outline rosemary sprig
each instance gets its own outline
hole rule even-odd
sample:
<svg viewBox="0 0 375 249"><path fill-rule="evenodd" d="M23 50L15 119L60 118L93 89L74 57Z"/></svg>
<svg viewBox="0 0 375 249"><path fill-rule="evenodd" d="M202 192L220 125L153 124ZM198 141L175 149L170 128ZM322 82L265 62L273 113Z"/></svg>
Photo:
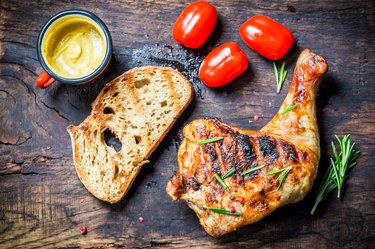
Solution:
<svg viewBox="0 0 375 249"><path fill-rule="evenodd" d="M205 207L208 209L212 211L217 213L229 215L236 216L240 216L243 215L239 212L235 212L233 213L229 210L222 209L216 208Z"/></svg>
<svg viewBox="0 0 375 249"><path fill-rule="evenodd" d="M268 172L267 175L271 175L280 173L276 180L279 184L277 190L279 190L280 189L288 174L292 167L293 166L290 166L282 169L274 170Z"/></svg>
<svg viewBox="0 0 375 249"><path fill-rule="evenodd" d="M198 141L197 144L200 145L204 144L209 143L215 142L223 139L223 137L222 137L218 136L220 137L215 137L204 140Z"/></svg>
<svg viewBox="0 0 375 249"><path fill-rule="evenodd" d="M230 176L234 173L235 173L236 169L234 168L229 169L221 178L221 179L225 180L224 179Z"/></svg>
<svg viewBox="0 0 375 249"><path fill-rule="evenodd" d="M281 115L285 114L290 111L298 107L298 104L296 104L294 105L289 107L280 112Z"/></svg>
<svg viewBox="0 0 375 249"><path fill-rule="evenodd" d="M258 166L253 168L248 169L240 174L243 176L250 173L258 170L264 167L266 165L260 165L262 166Z"/></svg>
<svg viewBox="0 0 375 249"><path fill-rule="evenodd" d="M220 183L227 192L230 192L230 189L229 188L221 177L216 173L215 172L214 176L216 180Z"/></svg>
<svg viewBox="0 0 375 249"><path fill-rule="evenodd" d="M277 67L275 62L273 62L273 66L276 80L277 88L277 93L280 93L280 91L285 80L287 75L287 70L285 68L285 61L282 65L279 72L278 71Z"/></svg>
<svg viewBox="0 0 375 249"><path fill-rule="evenodd" d="M334 158L330 158L330 164L325 174L319 187L315 202L310 214L314 214L318 205L325 197L329 193L333 190L337 188L338 191L337 198L341 198L341 192L343 184L345 180L349 175L345 174L347 170L353 168L357 165L356 160L360 156L360 151L354 149L355 143L351 143L350 139L350 135L345 135L341 141L337 135L335 135L340 147L340 152L338 155L334 142L330 142L333 150Z"/></svg>

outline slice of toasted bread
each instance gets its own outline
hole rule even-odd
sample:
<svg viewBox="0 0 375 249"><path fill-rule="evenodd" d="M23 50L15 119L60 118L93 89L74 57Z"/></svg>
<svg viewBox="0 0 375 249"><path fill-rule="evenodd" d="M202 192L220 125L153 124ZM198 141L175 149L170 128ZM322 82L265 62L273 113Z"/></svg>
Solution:
<svg viewBox="0 0 375 249"><path fill-rule="evenodd" d="M155 149L193 98L193 90L190 84L183 75L171 68L148 66L133 69L123 74L106 85L93 103L91 115L86 118L82 123L77 126L70 125L67 129L71 137L72 143L74 162L79 178L88 190L99 199L112 203L120 201L125 195L143 164L148 163L147 159ZM113 146L106 140L105 133L114 135L122 144L121 149L117 152Z"/></svg>

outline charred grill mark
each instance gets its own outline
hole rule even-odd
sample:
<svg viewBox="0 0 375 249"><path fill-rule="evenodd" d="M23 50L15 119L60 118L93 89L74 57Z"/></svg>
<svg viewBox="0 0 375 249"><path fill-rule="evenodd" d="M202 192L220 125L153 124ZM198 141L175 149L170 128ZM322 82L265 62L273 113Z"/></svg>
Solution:
<svg viewBox="0 0 375 249"><path fill-rule="evenodd" d="M189 177L187 183L187 187L193 189L194 191L198 191L200 189L200 185L196 180L194 177Z"/></svg>
<svg viewBox="0 0 375 249"><path fill-rule="evenodd" d="M279 156L278 152L277 152L275 143L266 136L263 136L258 139L259 148L261 152L262 152L264 157L268 157L274 159L278 158Z"/></svg>
<svg viewBox="0 0 375 249"><path fill-rule="evenodd" d="M237 133L235 137L235 138L237 142L238 148L242 150L244 154L244 158L246 161L250 161L251 159L255 158L255 155L252 143L251 144L249 136L245 135L246 134Z"/></svg>
<svg viewBox="0 0 375 249"><path fill-rule="evenodd" d="M253 149L253 145L251 144L249 136L237 132L235 136L234 135L234 139L236 142L236 148L235 167L239 173L245 170L251 164L251 160L256 157Z"/></svg>
<svg viewBox="0 0 375 249"><path fill-rule="evenodd" d="M221 147L220 146L223 162L224 164L227 169L231 168L235 165L236 149L236 144L235 140L232 139L232 137L228 137L230 138L224 139L224 140Z"/></svg>
<svg viewBox="0 0 375 249"><path fill-rule="evenodd" d="M281 145L284 155L285 153L285 158L286 158L290 161L296 161L297 158L294 150L292 146L284 143L282 141L282 147Z"/></svg>
<svg viewBox="0 0 375 249"><path fill-rule="evenodd" d="M206 152L209 154L210 160L212 164L212 172L220 175L220 168L218 160L218 157L215 150L214 146L210 144L206 144Z"/></svg>

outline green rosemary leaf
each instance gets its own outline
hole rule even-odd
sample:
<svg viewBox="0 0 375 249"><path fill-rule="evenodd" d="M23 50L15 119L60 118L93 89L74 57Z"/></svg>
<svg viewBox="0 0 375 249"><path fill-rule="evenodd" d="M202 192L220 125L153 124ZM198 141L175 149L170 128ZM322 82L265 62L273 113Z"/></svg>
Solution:
<svg viewBox="0 0 375 249"><path fill-rule="evenodd" d="M220 176L216 173L215 172L214 176L216 180L220 183L227 192L230 192L230 190L228 186L226 184L222 178L220 178Z"/></svg>
<svg viewBox="0 0 375 249"><path fill-rule="evenodd" d="M294 105L289 107L280 112L281 115L285 114L290 111L298 107L298 104L296 104Z"/></svg>
<svg viewBox="0 0 375 249"><path fill-rule="evenodd" d="M215 137L204 140L198 141L197 144L200 145L208 143L210 143L218 141L223 139L225 138L218 136L220 137Z"/></svg>
<svg viewBox="0 0 375 249"><path fill-rule="evenodd" d="M337 198L341 198L341 190L344 182L348 177L347 170L356 166L357 165L356 161L360 154L360 150L355 150L354 147L355 143L351 143L350 139L350 135L345 135L341 141L338 136L335 135L337 141L340 149L340 153L337 152L334 142L331 142L333 153L334 158L330 158L330 164L323 178L319 187L314 205L310 213L314 214L319 204L325 197L329 193L335 189L339 190L338 191Z"/></svg>
<svg viewBox="0 0 375 249"><path fill-rule="evenodd" d="M280 69L280 71L278 71L277 66L275 62L273 62L273 67L275 75L276 82L277 88L277 93L280 93L280 91L285 80L287 75L287 72L285 68L285 61L282 65Z"/></svg>
<svg viewBox="0 0 375 249"><path fill-rule="evenodd" d="M272 175L280 173L280 174L277 178L276 180L279 184L277 189L278 191L281 187L287 176L289 172L292 168L292 166L288 166L290 167L282 168L284 169L273 170L267 173L267 175Z"/></svg>
<svg viewBox="0 0 375 249"><path fill-rule="evenodd" d="M240 174L243 176L250 173L258 170L264 167L266 165L260 165L262 166L258 166L253 168L248 169Z"/></svg>
<svg viewBox="0 0 375 249"><path fill-rule="evenodd" d="M235 173L236 169L234 168L229 169L221 178L221 179L225 180L224 179L230 176L234 173Z"/></svg>
<svg viewBox="0 0 375 249"><path fill-rule="evenodd" d="M210 208L208 207L206 208L214 212L227 215L237 216L241 216L242 214L238 212L234 212L233 214L230 210L221 209L217 208Z"/></svg>
<svg viewBox="0 0 375 249"><path fill-rule="evenodd" d="M277 67L275 62L273 62L273 65L275 76L277 87L278 90L279 88L279 83L278 72Z"/></svg>

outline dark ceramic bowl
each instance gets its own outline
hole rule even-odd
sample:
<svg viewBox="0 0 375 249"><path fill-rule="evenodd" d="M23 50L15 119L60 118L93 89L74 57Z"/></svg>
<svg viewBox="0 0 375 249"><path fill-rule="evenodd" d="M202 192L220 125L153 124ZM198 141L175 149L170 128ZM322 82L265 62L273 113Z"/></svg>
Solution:
<svg viewBox="0 0 375 249"><path fill-rule="evenodd" d="M77 85L81 84L88 83L97 79L104 74L108 67L110 63L112 54L112 41L109 30L101 19L94 14L88 11L76 9L71 9L59 13L49 19L42 28L38 37L37 44L37 53L39 61L45 72L40 75L36 81L37 85L42 88L45 88L52 84L55 80L66 84ZM46 63L42 55L41 47L44 35L52 23L61 18L68 15L81 15L87 17L96 23L100 27L103 32L105 39L107 45L105 55L103 60L99 67L94 71L88 75L78 78L67 78L60 76L50 69Z"/></svg>

